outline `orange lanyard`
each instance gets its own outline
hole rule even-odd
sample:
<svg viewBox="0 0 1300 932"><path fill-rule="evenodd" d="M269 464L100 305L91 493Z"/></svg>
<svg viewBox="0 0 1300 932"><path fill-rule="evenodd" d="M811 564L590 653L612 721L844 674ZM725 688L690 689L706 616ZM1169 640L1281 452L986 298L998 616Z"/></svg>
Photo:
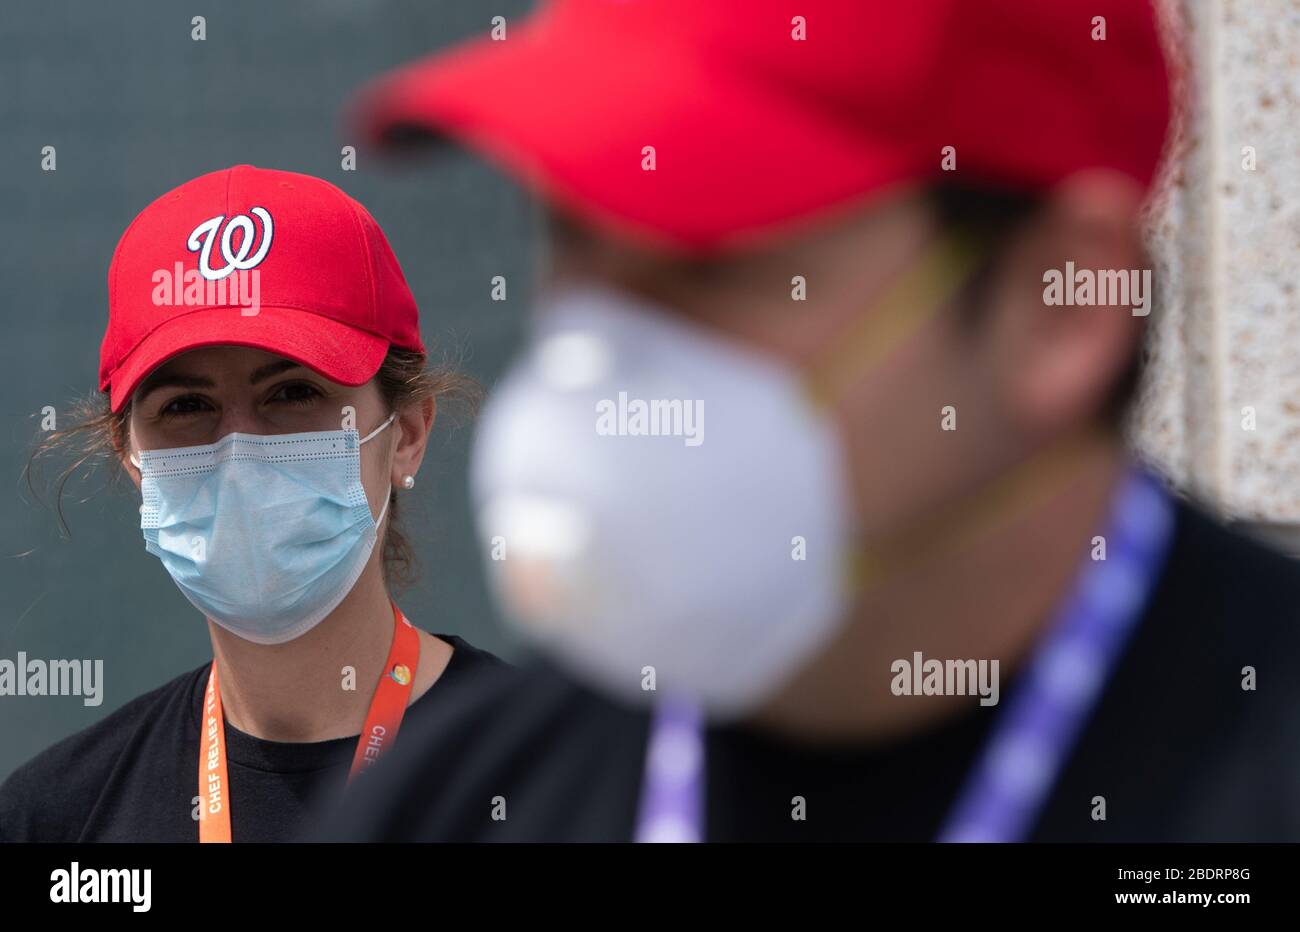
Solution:
<svg viewBox="0 0 1300 932"><path fill-rule="evenodd" d="M419 641L417 632L394 603L394 636L384 672L374 693L349 773L349 782L374 764L396 738L406 709L419 658ZM205 694L200 741L198 773L198 795L201 801L199 825L199 842L227 843L232 842L230 812L231 801L225 745L224 720L218 683L217 664L213 660Z"/></svg>

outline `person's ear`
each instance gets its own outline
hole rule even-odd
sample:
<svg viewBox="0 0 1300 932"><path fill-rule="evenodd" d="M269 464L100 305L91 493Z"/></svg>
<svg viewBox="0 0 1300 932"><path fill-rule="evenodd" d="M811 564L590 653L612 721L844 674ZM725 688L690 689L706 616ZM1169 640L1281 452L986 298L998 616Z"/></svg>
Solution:
<svg viewBox="0 0 1300 932"><path fill-rule="evenodd" d="M400 428L398 443L394 451L391 480L395 487L402 488L406 476L415 477L418 473L427 445L428 438L436 417L436 398L428 397L418 403L407 405L399 411L393 426Z"/></svg>
<svg viewBox="0 0 1300 932"><path fill-rule="evenodd" d="M1032 435L1051 434L1097 418L1129 364L1141 335L1140 316L1149 311L1151 274L1143 250L1138 218L1143 193L1135 182L1113 171L1080 173L1059 185L1011 246L989 297L999 401L1018 429Z"/></svg>
<svg viewBox="0 0 1300 932"><path fill-rule="evenodd" d="M123 469L131 479L138 491L141 487L141 478L140 471L131 460L131 456L134 451L134 446L128 426L124 443L124 447L119 454L119 462Z"/></svg>

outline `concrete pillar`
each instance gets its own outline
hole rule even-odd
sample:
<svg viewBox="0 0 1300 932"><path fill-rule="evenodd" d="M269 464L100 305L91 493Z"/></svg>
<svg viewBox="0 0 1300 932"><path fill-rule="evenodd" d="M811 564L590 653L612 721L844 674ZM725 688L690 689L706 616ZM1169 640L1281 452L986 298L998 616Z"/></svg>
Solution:
<svg viewBox="0 0 1300 932"><path fill-rule="evenodd" d="M1188 51L1192 66L1183 92L1187 107L1162 194L1153 204L1149 230L1159 302L1149 319L1147 378L1133 424L1135 443L1169 475L1232 518L1255 525L1300 553L1300 3L1293 0L1167 0L1164 12L1174 38Z"/></svg>

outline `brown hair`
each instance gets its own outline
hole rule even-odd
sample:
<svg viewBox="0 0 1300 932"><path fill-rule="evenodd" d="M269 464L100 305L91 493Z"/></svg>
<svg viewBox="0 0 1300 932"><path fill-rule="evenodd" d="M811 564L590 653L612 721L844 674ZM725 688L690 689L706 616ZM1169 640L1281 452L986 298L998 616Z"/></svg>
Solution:
<svg viewBox="0 0 1300 932"><path fill-rule="evenodd" d="M63 512L63 495L68 481L84 466L83 477L101 462L110 462L115 483L125 474L120 464L129 447L130 401L117 413L112 412L107 392L96 392L72 404L73 426L48 433L33 449L26 472L28 486L37 498L41 497L35 477L41 477L40 464L45 456L62 452L76 457L55 479L55 511L64 536L71 536ZM433 397L438 402L440 417L448 407L455 423L474 415L483 394L478 382L449 363L429 368L424 354L391 346L374 379L387 408L394 412ZM398 502L396 492L390 492L388 522L381 549L385 582L397 589L412 584L416 577L414 552L398 525Z"/></svg>

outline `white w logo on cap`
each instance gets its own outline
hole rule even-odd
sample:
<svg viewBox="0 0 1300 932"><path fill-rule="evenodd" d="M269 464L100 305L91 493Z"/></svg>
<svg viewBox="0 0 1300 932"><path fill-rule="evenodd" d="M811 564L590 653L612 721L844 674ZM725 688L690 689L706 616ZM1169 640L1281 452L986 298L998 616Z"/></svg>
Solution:
<svg viewBox="0 0 1300 932"><path fill-rule="evenodd" d="M263 261L271 245L273 225L269 212L260 207L253 207L250 212L262 220L263 231L262 240L256 252L249 256L254 240L255 225L247 214L235 215L226 226L220 238L220 251L227 264L223 268L214 270L211 266L210 261L213 240L226 215L218 215L199 224L191 233L187 241L189 251L200 251L199 268L201 275L207 280L217 280L228 276L232 271L252 269ZM231 244L233 232L239 228L243 233L237 254L232 252Z"/></svg>

